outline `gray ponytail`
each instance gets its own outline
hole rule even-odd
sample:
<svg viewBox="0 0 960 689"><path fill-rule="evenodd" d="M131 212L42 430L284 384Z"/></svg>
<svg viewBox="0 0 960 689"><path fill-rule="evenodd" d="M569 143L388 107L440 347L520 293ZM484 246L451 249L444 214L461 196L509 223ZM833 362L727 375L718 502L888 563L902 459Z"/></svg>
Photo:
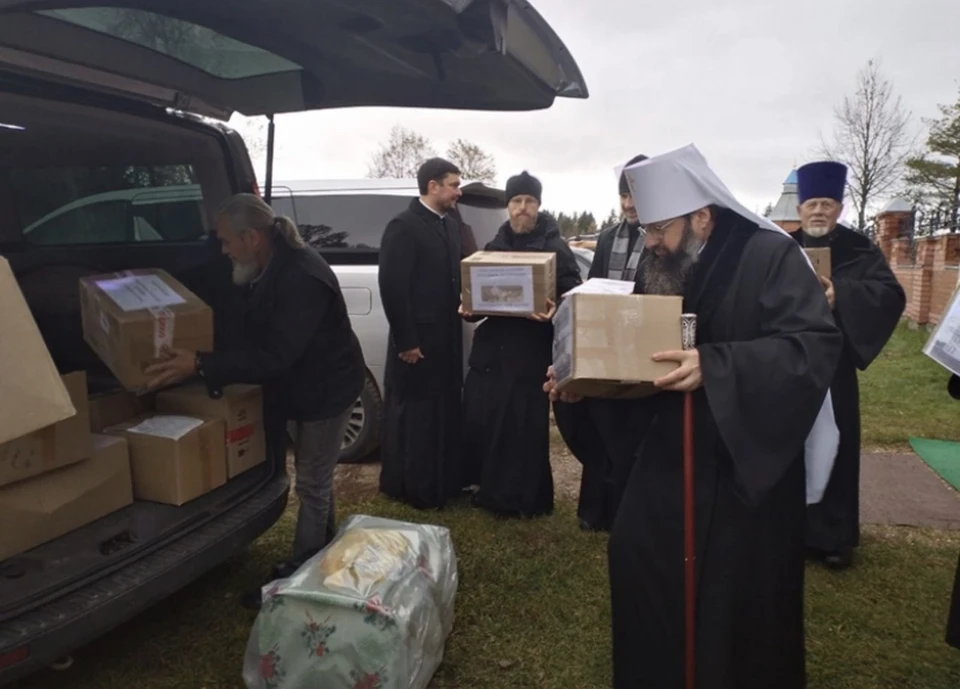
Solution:
<svg viewBox="0 0 960 689"><path fill-rule="evenodd" d="M224 220L233 232L239 233L250 229L260 231L280 238L292 248L303 248L305 244L296 225L287 216L277 216L269 205L256 195L247 193L241 193L230 197L223 202L217 212L217 218Z"/></svg>

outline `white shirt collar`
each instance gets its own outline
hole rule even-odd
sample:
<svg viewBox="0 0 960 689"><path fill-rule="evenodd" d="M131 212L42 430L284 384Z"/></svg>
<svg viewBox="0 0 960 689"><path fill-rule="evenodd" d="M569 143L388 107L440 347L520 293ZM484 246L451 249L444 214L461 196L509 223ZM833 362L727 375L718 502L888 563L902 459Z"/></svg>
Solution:
<svg viewBox="0 0 960 689"><path fill-rule="evenodd" d="M441 214L436 211L424 202L422 198L419 198L420 201L422 205L426 208L432 213L436 215L441 219L445 218L445 214Z"/></svg>

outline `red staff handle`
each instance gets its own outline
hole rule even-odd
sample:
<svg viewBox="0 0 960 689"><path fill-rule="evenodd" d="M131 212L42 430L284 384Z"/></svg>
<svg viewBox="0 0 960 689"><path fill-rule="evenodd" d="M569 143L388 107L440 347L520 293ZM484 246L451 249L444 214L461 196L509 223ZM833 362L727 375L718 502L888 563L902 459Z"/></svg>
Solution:
<svg viewBox="0 0 960 689"><path fill-rule="evenodd" d="M694 401L692 392L685 392L684 396L683 419L683 495L684 517L684 565L685 603L685 689L695 689L695 662L696 580L694 460ZM681 336L683 350L696 348L696 314L682 314L681 319Z"/></svg>

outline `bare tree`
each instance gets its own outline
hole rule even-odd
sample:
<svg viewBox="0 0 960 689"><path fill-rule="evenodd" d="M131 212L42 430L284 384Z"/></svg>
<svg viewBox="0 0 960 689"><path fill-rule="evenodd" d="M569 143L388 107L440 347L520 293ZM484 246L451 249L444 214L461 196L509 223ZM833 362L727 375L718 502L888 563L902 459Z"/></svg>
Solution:
<svg viewBox="0 0 960 689"><path fill-rule="evenodd" d="M436 155L429 140L418 133L400 126L396 126L391 129L388 141L379 148L371 157L368 164L368 171L367 176L371 178L412 178L416 176L419 167L425 160Z"/></svg>
<svg viewBox="0 0 960 689"><path fill-rule="evenodd" d="M900 96L895 96L892 85L880 72L878 61L872 60L858 73L855 94L844 98L842 105L835 109L836 128L831 142L822 141L822 154L848 165L847 187L857 213L858 230L866 229L868 207L898 184L902 178L905 162L911 151L913 140L909 132L911 115L904 107Z"/></svg>
<svg viewBox="0 0 960 689"><path fill-rule="evenodd" d="M483 182L493 184L496 178L496 165L493 157L473 143L462 139L458 139L451 143L447 150L447 158L461 170L462 177L466 180Z"/></svg>
<svg viewBox="0 0 960 689"><path fill-rule="evenodd" d="M249 117L237 115L236 120L231 125L242 137L250 155L253 158L259 158L266 155L267 135L267 119L262 117Z"/></svg>

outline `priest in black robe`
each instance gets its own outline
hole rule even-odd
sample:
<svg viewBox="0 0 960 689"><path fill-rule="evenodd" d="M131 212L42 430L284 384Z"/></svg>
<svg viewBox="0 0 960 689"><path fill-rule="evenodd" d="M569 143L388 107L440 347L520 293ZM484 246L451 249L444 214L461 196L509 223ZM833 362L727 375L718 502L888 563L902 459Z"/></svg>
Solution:
<svg viewBox="0 0 960 689"><path fill-rule="evenodd" d="M952 594L951 604L948 615L946 642L951 646L960 650L960 558L958 558L958 562ZM949 394L956 400L960 400L960 376L955 375L951 375L948 385Z"/></svg>
<svg viewBox="0 0 960 689"><path fill-rule="evenodd" d="M892 335L905 309L905 292L890 268L882 252L869 238L838 223L842 211L847 169L842 163L824 161L807 164L797 170L800 229L792 235L805 248L829 248L831 276L820 278L837 324L843 334L844 346L831 387L835 415L840 434L840 443L832 474L822 500L807 509L807 545L811 554L832 568L842 569L852 565L853 551L860 543L859 512L861 439L858 375L876 359Z"/></svg>
<svg viewBox="0 0 960 689"><path fill-rule="evenodd" d="M578 405L569 405L562 402L554 402L554 411L558 429L570 451L582 465L582 472L577 514L581 529L591 531L607 531L611 529L626 477L629 473L643 429L636 425L637 408L644 403L639 400L618 400L592 399ZM634 282L644 245L643 233L625 175L621 168L618 180L618 191L622 216L618 223L601 231L587 279L600 278ZM630 159L624 167L647 159L646 155L640 154Z"/></svg>
<svg viewBox="0 0 960 689"><path fill-rule="evenodd" d="M473 322L480 321L474 333L464 391L463 413L465 466L476 477L479 488L473 498L474 504L500 516L509 517L535 517L551 514L554 506L554 487L550 459L550 402L542 392L543 372L551 363L553 332L552 318L557 306L553 302L549 312L525 316L487 316L481 320L470 313L471 304L461 304L461 315ZM540 211L542 188L541 182L526 171L509 179L505 187L509 217L484 251L553 253L556 258L556 293L558 302L562 294L582 283L574 254L562 237L553 217Z"/></svg>
<svg viewBox="0 0 960 689"><path fill-rule="evenodd" d="M801 689L806 685L803 613L805 502L818 497L837 446L828 391L843 343L811 265L795 242L776 226L738 204L693 145L627 167L627 175L645 235L646 251L636 281L637 293L682 295L684 312L697 314L696 349L655 354L654 360L677 362L678 368L653 383L660 389L646 411L652 418L623 495L608 545L613 631L613 672L615 689L681 689L684 685L684 550L682 424L684 393L691 392L694 400L696 581L696 686L700 689ZM545 386L556 396L552 377Z"/></svg>
<svg viewBox="0 0 960 689"><path fill-rule="evenodd" d="M418 172L419 198L414 198L407 209L391 220L384 231L379 254L379 292L390 330L384 380L384 414L381 441L380 492L417 508L441 508L460 491L461 433L461 400L463 376L463 324L458 314L460 299L460 262L463 256L461 228L451 213L460 197L461 172L451 162L436 157L423 163Z"/></svg>

